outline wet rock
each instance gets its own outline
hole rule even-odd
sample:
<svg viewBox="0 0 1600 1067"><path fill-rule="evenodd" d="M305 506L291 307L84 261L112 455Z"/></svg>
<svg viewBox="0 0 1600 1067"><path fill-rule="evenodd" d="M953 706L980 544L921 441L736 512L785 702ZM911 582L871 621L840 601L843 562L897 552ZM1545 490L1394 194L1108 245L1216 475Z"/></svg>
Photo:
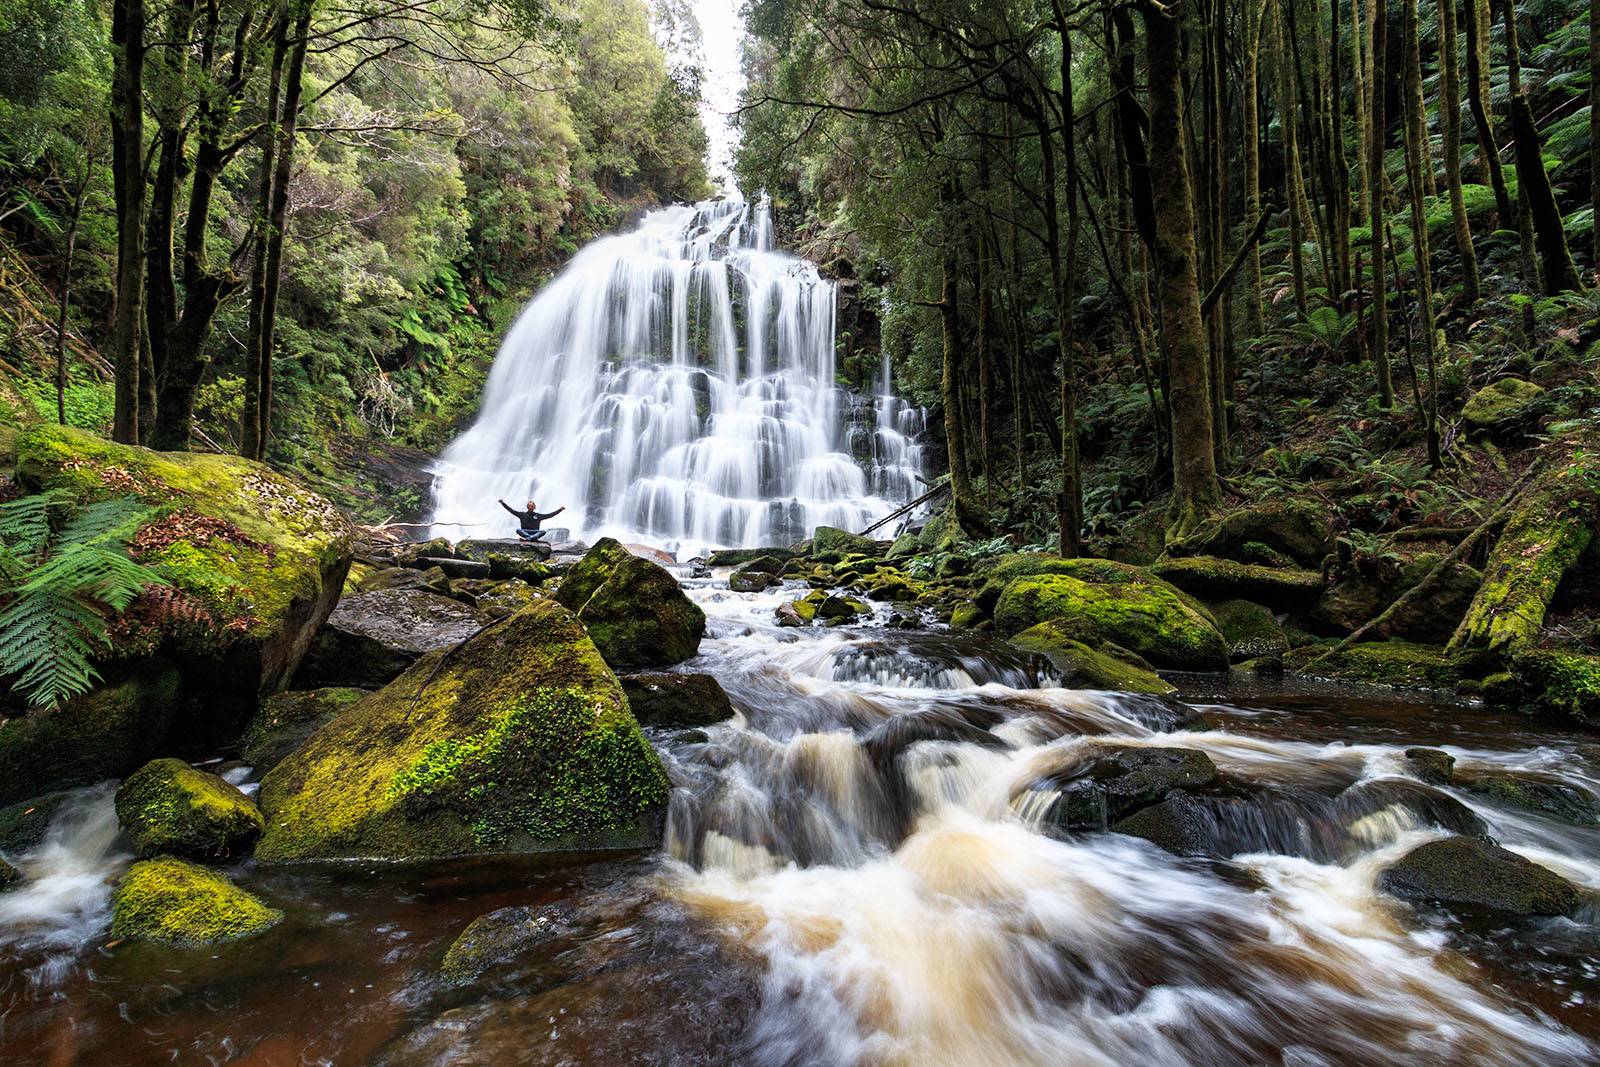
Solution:
<svg viewBox="0 0 1600 1067"><path fill-rule="evenodd" d="M343 687L331 687L306 691L289 691L269 697L253 717L240 743L240 755L245 762L264 773L292 752L316 730L372 691L367 689Z"/></svg>
<svg viewBox="0 0 1600 1067"><path fill-rule="evenodd" d="M743 563L737 570L741 573L763 573L775 576L782 574L790 563L789 557L772 554L758 556Z"/></svg>
<svg viewBox="0 0 1600 1067"><path fill-rule="evenodd" d="M455 547L447 538L440 537L424 542L408 544L397 551L394 558L401 568L417 568L422 558L454 558L459 555Z"/></svg>
<svg viewBox="0 0 1600 1067"><path fill-rule="evenodd" d="M1073 631L1069 623L1049 621L1030 628L1010 638L1010 643L1045 656L1061 675L1065 687L1071 688L1157 694L1176 694L1176 688L1159 678L1146 662L1130 653L1122 656L1094 649L1070 636Z"/></svg>
<svg viewBox="0 0 1600 1067"><path fill-rule="evenodd" d="M706 564L711 567L738 566L760 559L770 559L782 561L792 560L797 554L791 548L775 547L758 548L721 550L710 554L706 559Z"/></svg>
<svg viewBox="0 0 1600 1067"><path fill-rule="evenodd" d="M553 541L529 542L516 538L467 540L460 543L458 553L468 559L488 566L488 577L500 579L517 578L536 586L558 573L548 560L558 547Z"/></svg>
<svg viewBox="0 0 1600 1067"><path fill-rule="evenodd" d="M1454 757L1439 749L1417 747L1406 749L1404 753L1407 769L1412 775L1421 781L1433 785L1448 784L1451 780L1455 761Z"/></svg>
<svg viewBox="0 0 1600 1067"><path fill-rule="evenodd" d="M1276 659L1281 667L1282 657L1289 651L1290 643L1286 633L1266 607L1246 600L1232 599L1218 605L1212 610L1217 626L1228 644L1230 662L1237 663L1249 660Z"/></svg>
<svg viewBox="0 0 1600 1067"><path fill-rule="evenodd" d="M841 625L856 622L864 616L869 618L873 611L869 604L852 597L829 595L822 598L816 605L816 617L831 625Z"/></svg>
<svg viewBox="0 0 1600 1067"><path fill-rule="evenodd" d="M377 570L363 576L356 584L356 590L361 593L392 589L421 589L444 596L450 596L452 591L449 581L441 569L420 570L408 567L393 567Z"/></svg>
<svg viewBox="0 0 1600 1067"><path fill-rule="evenodd" d="M1292 674L1355 684L1397 688L1451 690L1460 682L1461 674L1459 665L1442 648L1395 641L1356 644L1323 659L1330 649L1319 644L1293 649L1285 658L1285 671Z"/></svg>
<svg viewBox="0 0 1600 1067"><path fill-rule="evenodd" d="M795 602L784 602L775 609L778 625L782 627L799 627L808 625L808 620L800 613Z"/></svg>
<svg viewBox="0 0 1600 1067"><path fill-rule="evenodd" d="M32 850L44 840L55 813L70 794L58 792L34 797L0 808L0 851L15 855Z"/></svg>
<svg viewBox="0 0 1600 1067"><path fill-rule="evenodd" d="M419 567L438 568L447 578L473 579L490 577L490 566L488 562L442 557L423 557L418 560Z"/></svg>
<svg viewBox="0 0 1600 1067"><path fill-rule="evenodd" d="M1510 705L1534 714L1553 716L1591 728L1600 723L1600 656L1586 654L1569 649L1525 649L1515 655L1508 675L1510 699L1497 698L1486 688L1484 697L1487 702L1499 705Z"/></svg>
<svg viewBox="0 0 1600 1067"><path fill-rule="evenodd" d="M1267 655L1230 664L1229 671L1230 678L1239 679L1266 679L1281 678L1284 672L1283 657L1276 655Z"/></svg>
<svg viewBox="0 0 1600 1067"><path fill-rule="evenodd" d="M452 599L416 589L390 589L345 597L316 638L295 680L297 688L308 689L347 686L379 689L401 674L422 655L451 648L473 635L492 620L489 615Z"/></svg>
<svg viewBox="0 0 1600 1067"><path fill-rule="evenodd" d="M573 612L578 612L621 563L631 556L620 542L610 538L603 538L584 554L584 558L568 570L555 594L555 599Z"/></svg>
<svg viewBox="0 0 1600 1067"><path fill-rule="evenodd" d="M1519 775L1502 774L1479 777L1467 783L1466 788L1471 792L1578 826L1593 826L1600 822L1600 810L1594 798L1574 787L1564 783Z"/></svg>
<svg viewBox="0 0 1600 1067"><path fill-rule="evenodd" d="M440 975L453 984L473 981L491 965L509 960L527 951L573 933L574 929L566 910L559 907L538 908L529 906L514 906L500 909L474 919L449 947L440 965Z"/></svg>
<svg viewBox="0 0 1600 1067"><path fill-rule="evenodd" d="M145 765L122 782L114 799L120 827L140 857L168 854L204 860L219 860L245 855L265 827L258 807L236 787L217 776L196 769L177 759L158 759Z"/></svg>
<svg viewBox="0 0 1600 1067"><path fill-rule="evenodd" d="M1416 823L1468 836L1480 835L1488 831L1485 823L1464 804L1447 794L1426 784L1404 778L1380 778L1361 781L1351 786L1338 796L1335 811L1346 827L1358 832L1360 821L1396 808L1408 813Z"/></svg>
<svg viewBox="0 0 1600 1067"><path fill-rule="evenodd" d="M1274 567L1206 556L1188 556L1173 559L1159 560L1149 568L1151 574L1188 592L1211 598L1250 600L1287 609L1297 607L1321 593L1324 583L1319 571Z"/></svg>
<svg viewBox="0 0 1600 1067"><path fill-rule="evenodd" d="M1321 862L1335 861L1347 852L1347 841L1328 797L1303 789L1291 787L1267 787L1254 790L1247 796L1195 796L1180 792L1111 824L1112 831L1143 838L1173 854L1226 859L1243 854L1266 852L1306 858Z"/></svg>
<svg viewBox="0 0 1600 1067"><path fill-rule="evenodd" d="M986 614L974 604L964 603L956 606L951 615L950 626L954 629L973 629L988 621Z"/></svg>
<svg viewBox="0 0 1600 1067"><path fill-rule="evenodd" d="M1094 584L1066 575L1043 575L1018 579L1007 586L994 609L997 631L1012 635L1043 622L1057 620L1081 642L1093 646L1109 641L1130 649L1157 667L1182 670L1225 670L1228 663L1227 644L1210 620L1179 598L1169 587L1152 581L1117 584Z"/></svg>
<svg viewBox="0 0 1600 1067"><path fill-rule="evenodd" d="M726 693L716 679L708 674L643 673L621 676L620 681L632 712L641 725L672 726L703 726L725 721L735 714Z"/></svg>
<svg viewBox="0 0 1600 1067"><path fill-rule="evenodd" d="M655 547L636 543L628 543L623 546L631 554L637 557L646 559L659 565L665 567L676 565L677 561L672 554Z"/></svg>
<svg viewBox="0 0 1600 1067"><path fill-rule="evenodd" d="M1102 829L1137 810L1159 802L1178 790L1192 791L1205 788L1215 782L1217 771L1209 756L1199 750L1162 747L1095 745L1085 763L1047 778L1041 785L1061 791L1049 820L1060 828L1071 830Z"/></svg>
<svg viewBox="0 0 1600 1067"><path fill-rule="evenodd" d="M706 625L703 611L685 596L674 575L651 561L631 555L622 544L605 537L566 576L556 594L556 600L576 612L609 664L621 671L678 663L696 654Z"/></svg>
<svg viewBox="0 0 1600 1067"><path fill-rule="evenodd" d="M0 857L0 893L21 884L24 880L24 874L5 860Z"/></svg>
<svg viewBox="0 0 1600 1067"><path fill-rule="evenodd" d="M1578 907L1581 898L1578 887L1561 876L1514 853L1477 838L1456 836L1422 845L1385 870L1378 879L1379 889L1410 902L1434 904L1465 913L1519 916L1569 914Z"/></svg>
<svg viewBox="0 0 1600 1067"><path fill-rule="evenodd" d="M741 569L730 575L728 581L730 591L742 593L758 593L771 586L780 584L781 580L773 573L758 570L754 571Z"/></svg>
<svg viewBox="0 0 1600 1067"><path fill-rule="evenodd" d="M441 662L438 653L423 657L403 676L324 726L263 780L259 796L268 827L256 851L263 862L345 858L420 859L464 854L637 847L657 841L667 793L665 774L629 711L620 685L575 617L553 600L540 600L459 648Z"/></svg>
<svg viewBox="0 0 1600 1067"><path fill-rule="evenodd" d="M854 534L837 528L826 526L818 526L812 537L813 545L811 555L816 556L836 552L846 556L852 554L874 557L881 554L878 544L870 538Z"/></svg>
<svg viewBox="0 0 1600 1067"><path fill-rule="evenodd" d="M232 885L224 876L184 860L166 857L135 863L123 877L115 893L111 936L181 944L207 944L232 940L265 930L282 919L283 913L262 903L257 897Z"/></svg>

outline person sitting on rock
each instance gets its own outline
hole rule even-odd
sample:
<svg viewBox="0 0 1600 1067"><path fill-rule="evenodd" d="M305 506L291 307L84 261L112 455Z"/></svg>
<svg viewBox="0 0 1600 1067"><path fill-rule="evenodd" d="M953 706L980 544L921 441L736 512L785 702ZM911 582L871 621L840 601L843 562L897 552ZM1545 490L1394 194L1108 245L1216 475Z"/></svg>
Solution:
<svg viewBox="0 0 1600 1067"><path fill-rule="evenodd" d="M537 541L543 538L546 532L542 530L540 525L542 521L560 514L566 508L562 507L544 514L537 511L535 502L531 500L526 501L526 510L519 511L510 507L504 500L499 499L501 506L518 519L519 527L517 531L518 537L526 541Z"/></svg>

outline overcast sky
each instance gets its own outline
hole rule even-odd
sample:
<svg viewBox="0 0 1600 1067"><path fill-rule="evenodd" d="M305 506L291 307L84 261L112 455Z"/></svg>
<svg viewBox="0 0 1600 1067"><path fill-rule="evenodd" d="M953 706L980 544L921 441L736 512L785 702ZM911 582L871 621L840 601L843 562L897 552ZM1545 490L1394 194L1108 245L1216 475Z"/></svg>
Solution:
<svg viewBox="0 0 1600 1067"><path fill-rule="evenodd" d="M736 105L742 82L740 59L743 24L739 14L740 0L695 0L695 11L703 33L705 56L705 76L703 87L702 119L709 137L709 163L713 181L724 181L731 187L731 169L732 133L727 126L727 118Z"/></svg>

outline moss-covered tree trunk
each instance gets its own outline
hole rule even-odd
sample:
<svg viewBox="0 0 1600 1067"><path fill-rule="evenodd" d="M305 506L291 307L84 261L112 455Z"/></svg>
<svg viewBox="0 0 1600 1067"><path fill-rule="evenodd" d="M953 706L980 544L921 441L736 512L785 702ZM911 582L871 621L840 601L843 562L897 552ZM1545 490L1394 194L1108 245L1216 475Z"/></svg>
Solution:
<svg viewBox="0 0 1600 1067"><path fill-rule="evenodd" d="M1532 193L1524 174L1524 151L1517 133L1518 120L1516 102L1522 95L1520 72L1520 46L1514 4L1509 0L1504 0L1501 7L1503 18L1507 85L1513 140L1513 159L1519 176L1516 205L1516 223L1524 284L1529 292L1537 292L1542 288L1541 265L1537 251ZM1541 161L1538 174L1543 174ZM1537 148L1536 134L1532 141Z"/></svg>
<svg viewBox="0 0 1600 1067"><path fill-rule="evenodd" d="M111 37L113 64L110 115L113 149L113 179L117 234L116 307L113 337L114 393L113 439L125 443L139 443L138 416L141 335L143 322L144 263L143 236L146 187L143 154L143 71L145 52L145 11L143 0L114 0Z"/></svg>
<svg viewBox="0 0 1600 1067"><path fill-rule="evenodd" d="M1290 231L1290 269L1295 305L1302 322L1309 316L1304 258L1304 247L1307 233L1304 184L1301 166L1298 123L1294 102L1296 98L1291 62L1292 48L1291 39L1292 29L1279 6L1277 19L1278 39L1277 95L1280 111L1280 127L1282 131L1286 192L1289 199Z"/></svg>
<svg viewBox="0 0 1600 1067"><path fill-rule="evenodd" d="M1244 196L1247 216L1253 223L1261 211L1260 178L1259 49L1264 0L1244 0L1242 15L1242 36L1240 61L1242 66L1242 139ZM1245 283L1246 327L1252 336L1259 336L1264 331L1263 283L1259 242L1253 242L1247 258Z"/></svg>
<svg viewBox="0 0 1600 1067"><path fill-rule="evenodd" d="M1214 458L1207 350L1200 310L1193 196L1184 149L1180 21L1177 3L1161 8L1143 7L1149 68L1150 174L1155 212L1153 251L1162 319L1161 338L1169 369L1174 483L1167 538L1174 541L1194 532L1220 503L1221 493Z"/></svg>
<svg viewBox="0 0 1600 1067"><path fill-rule="evenodd" d="M1426 116L1422 85L1417 0L1405 0L1404 10L1406 150L1407 178L1413 234L1418 327L1421 337L1428 375L1428 395L1420 413L1423 420L1430 466L1436 470L1442 465L1438 427L1434 317L1432 303L1432 284L1423 174L1428 162L1422 147L1427 135Z"/></svg>
<svg viewBox="0 0 1600 1067"><path fill-rule="evenodd" d="M1479 273L1464 196L1460 156L1460 75L1457 54L1458 44L1455 0L1447 0L1439 5L1440 31L1440 106L1444 161L1452 214L1455 241L1460 263L1463 302L1469 305L1477 301L1480 291Z"/></svg>
<svg viewBox="0 0 1600 1067"><path fill-rule="evenodd" d="M1347 305L1344 295L1352 286L1350 232L1350 194L1349 165L1346 150L1344 105L1344 84L1338 0L1329 0L1329 39L1328 132L1332 183L1329 192L1331 203L1330 213L1335 271L1336 298L1342 307Z"/></svg>
<svg viewBox="0 0 1600 1067"><path fill-rule="evenodd" d="M1384 409L1393 407L1393 392L1388 345L1387 288L1385 284L1384 244L1385 188L1384 152L1387 125L1385 111L1387 31L1387 9L1385 0L1373 0L1370 22L1371 26L1372 58L1368 109L1371 134L1367 160L1369 194L1371 331L1372 343L1371 354L1375 366L1380 406Z"/></svg>

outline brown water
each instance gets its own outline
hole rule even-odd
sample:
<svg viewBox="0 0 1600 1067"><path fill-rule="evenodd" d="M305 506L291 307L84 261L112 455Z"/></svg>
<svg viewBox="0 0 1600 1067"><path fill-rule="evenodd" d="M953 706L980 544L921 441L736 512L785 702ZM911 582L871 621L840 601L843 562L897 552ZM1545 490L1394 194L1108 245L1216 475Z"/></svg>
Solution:
<svg viewBox="0 0 1600 1067"><path fill-rule="evenodd" d="M1401 750L1420 743L1451 751L1460 776L1515 770L1597 795L1600 776L1580 748L1587 739L1466 708L1317 687L1229 688L1214 678L1183 679L1185 699L1205 715L1199 731L1173 702L1055 689L1033 660L984 639L862 630L780 630L770 623L777 594L741 596L707 586L694 591L711 616L712 637L688 668L715 672L742 714L699 740L655 736L675 784L666 848L659 854L580 861L497 859L423 867L236 868L235 879L287 913L278 928L238 943L195 950L106 941L108 889L127 862L103 787L58 816L51 842L22 861L39 880L0 899L0 1063L664 1064L1571 1064L1600 1062L1600 916L1482 924L1414 910L1375 891L1377 872L1408 849L1443 833L1408 776ZM1240 800L1217 808L1215 859L1181 859L1122 834L1062 832L1050 823L1059 783L1092 754L1096 741L1204 749ZM1499 842L1585 885L1600 889L1600 832L1448 789ZM471 919L513 904L538 908L553 934L462 987L437 977L440 956Z"/></svg>

